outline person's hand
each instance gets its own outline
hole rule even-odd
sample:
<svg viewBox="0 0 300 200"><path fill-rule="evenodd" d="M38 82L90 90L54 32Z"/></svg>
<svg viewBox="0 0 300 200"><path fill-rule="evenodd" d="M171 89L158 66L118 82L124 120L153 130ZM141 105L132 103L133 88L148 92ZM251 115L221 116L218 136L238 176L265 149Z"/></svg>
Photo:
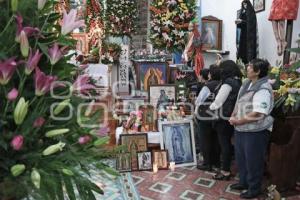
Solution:
<svg viewBox="0 0 300 200"><path fill-rule="evenodd" d="M235 24L239 24L243 21L241 19L237 19L236 21L235 19Z"/></svg>
<svg viewBox="0 0 300 200"><path fill-rule="evenodd" d="M230 124L234 126L235 125L240 125L240 120L238 120L238 119L234 117L230 117L229 122Z"/></svg>

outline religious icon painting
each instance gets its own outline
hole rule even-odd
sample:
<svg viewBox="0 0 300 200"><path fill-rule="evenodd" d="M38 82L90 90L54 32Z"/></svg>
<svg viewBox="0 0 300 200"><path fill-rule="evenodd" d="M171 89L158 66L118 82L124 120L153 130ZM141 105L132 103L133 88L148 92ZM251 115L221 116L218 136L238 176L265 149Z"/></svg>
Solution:
<svg viewBox="0 0 300 200"><path fill-rule="evenodd" d="M131 154L129 153L119 153L121 154L117 154L116 161L116 170L120 172L127 172L131 171Z"/></svg>
<svg viewBox="0 0 300 200"><path fill-rule="evenodd" d="M256 13L261 12L265 10L265 0L253 0L253 7Z"/></svg>
<svg viewBox="0 0 300 200"><path fill-rule="evenodd" d="M148 151L144 152L137 152L138 169L140 171L151 171L152 169L152 152Z"/></svg>
<svg viewBox="0 0 300 200"><path fill-rule="evenodd" d="M168 161L169 163L168 155L168 151L166 150L153 150L152 152L153 160L153 164L156 164L158 169L160 170L161 169L168 169Z"/></svg>
<svg viewBox="0 0 300 200"><path fill-rule="evenodd" d="M175 103L176 101L176 85L170 84L167 84L163 85L151 85L148 92L149 94L149 104L153 106L158 109L163 106L167 106L170 102Z"/></svg>
<svg viewBox="0 0 300 200"><path fill-rule="evenodd" d="M202 44L202 49L205 50L222 50L222 20L212 16L202 17L202 34L201 38Z"/></svg>
<svg viewBox="0 0 300 200"><path fill-rule="evenodd" d="M134 171L138 170L138 163L137 156L137 152L142 151L147 151L148 149L148 138L146 133L140 133L136 134L121 134L120 137L121 145L124 145L127 150L131 155L131 170Z"/></svg>
<svg viewBox="0 0 300 200"><path fill-rule="evenodd" d="M169 150L168 151L169 162L175 162L176 166L177 167L192 166L197 164L196 155L194 136L194 131L193 124L192 120L183 120L179 121L173 121L159 122L159 129L161 133L161 149Z"/></svg>

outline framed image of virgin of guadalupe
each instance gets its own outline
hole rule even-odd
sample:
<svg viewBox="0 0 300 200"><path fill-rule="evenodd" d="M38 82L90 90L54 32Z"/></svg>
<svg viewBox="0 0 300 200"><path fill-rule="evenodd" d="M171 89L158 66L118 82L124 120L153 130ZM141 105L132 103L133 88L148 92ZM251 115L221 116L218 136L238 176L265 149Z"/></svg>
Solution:
<svg viewBox="0 0 300 200"><path fill-rule="evenodd" d="M168 64L165 62L135 62L134 64L137 77L137 88L143 92L147 95L148 88L152 85L161 85L167 83L168 79Z"/></svg>
<svg viewBox="0 0 300 200"><path fill-rule="evenodd" d="M202 18L202 33L201 37L202 45L202 50L222 50L222 20L212 16L207 16Z"/></svg>
<svg viewBox="0 0 300 200"><path fill-rule="evenodd" d="M169 162L175 162L177 168L178 167L191 166L196 165L197 161L196 158L196 154L194 136L194 131L193 124L192 120L184 120L180 121L175 121L159 122L159 128L161 135L161 149L167 150L168 154Z"/></svg>

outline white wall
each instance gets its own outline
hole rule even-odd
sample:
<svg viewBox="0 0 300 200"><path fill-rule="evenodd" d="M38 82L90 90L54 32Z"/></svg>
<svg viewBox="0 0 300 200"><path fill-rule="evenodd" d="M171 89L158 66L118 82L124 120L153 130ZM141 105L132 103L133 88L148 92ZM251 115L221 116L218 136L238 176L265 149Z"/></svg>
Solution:
<svg viewBox="0 0 300 200"><path fill-rule="evenodd" d="M241 4L242 0L202 0L202 16L211 15L223 20L223 45L222 43L223 50L230 50L230 56L224 56L224 59L229 59L236 60L236 48L235 44L236 36L236 27L235 22L237 10L241 9ZM257 17L259 37L259 57L268 59L273 66L276 62L276 60L282 60L282 56L280 57L276 54L277 48L276 41L273 32L272 25L268 18L272 2L272 0L265 0L266 4L266 8L265 11L257 13ZM294 21L294 25L292 43L292 47L296 46L295 40L299 39L298 35L300 32L300 17L299 10L297 20ZM205 62L206 67L215 62L215 55L204 54Z"/></svg>

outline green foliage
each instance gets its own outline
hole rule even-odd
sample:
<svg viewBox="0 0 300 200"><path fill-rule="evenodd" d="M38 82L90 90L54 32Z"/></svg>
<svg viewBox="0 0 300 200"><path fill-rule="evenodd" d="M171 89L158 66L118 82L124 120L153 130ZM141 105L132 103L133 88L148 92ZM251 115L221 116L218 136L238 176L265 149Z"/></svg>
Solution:
<svg viewBox="0 0 300 200"><path fill-rule="evenodd" d="M32 36L28 35L29 45L34 53L37 49L42 54L37 66L45 75L55 77L60 81L74 83L81 71L75 66L68 63L70 56L63 56L54 65L50 64L49 50L56 42L60 49L66 49L70 50L75 48L75 42L69 35L62 35L60 26L58 22L61 16L53 10L58 1L54 0L48 0L43 10L37 10L37 0L19 1L18 10L15 14L11 10L10 1L0 1L0 80L4 69L3 64L7 59L13 57L18 65L7 84L0 84L0 185L0 199L13 198L19 199L30 196L34 199L43 200L63 200L65 193L71 200L79 198L75 194L79 192L80 199L95 199L94 192L102 195L103 191L88 179L90 163L98 162L102 159L114 155L115 152L106 151L101 145L107 141L106 137L100 138L96 135L90 135L92 128L84 128L78 123L77 116L81 116L85 117L85 124L97 121L102 115L102 111L97 111L87 116L84 116L84 110L80 112L76 109L83 103L89 103L89 101L81 98L67 85L53 88L53 93L57 96L68 96L64 98L56 98L48 91L38 97L35 93L37 87L35 83L36 69L29 75L24 74L28 58L21 55L19 43L15 41L17 29L16 20L16 13L20 14L23 18L23 27L31 27L38 28L40 32ZM29 105L28 111L20 125L16 125L13 114L20 98L24 98ZM65 117L71 114L70 118L63 120L57 120L51 116L51 107L67 98L70 98L70 104L73 109L64 109L55 117ZM13 176L10 171L13 165L22 164L26 166L25 171L17 177ZM45 133L52 130L65 128L70 130L69 132L49 138L45 137ZM40 175L40 190L36 188L31 178L32 169L36 169ZM59 143L63 144L51 154L43 156L42 152L47 148ZM14 88L18 89L18 94L15 100L9 100L6 95ZM19 148L11 144L17 135L22 136L23 140ZM80 144L78 139L83 136L88 136L92 139L84 144ZM43 124L34 126L38 117L45 120ZM105 171L116 174L106 166ZM94 141L100 141L98 146L94 147ZM40 83L44 83L48 80L41 80ZM69 170L69 174L63 173Z"/></svg>

